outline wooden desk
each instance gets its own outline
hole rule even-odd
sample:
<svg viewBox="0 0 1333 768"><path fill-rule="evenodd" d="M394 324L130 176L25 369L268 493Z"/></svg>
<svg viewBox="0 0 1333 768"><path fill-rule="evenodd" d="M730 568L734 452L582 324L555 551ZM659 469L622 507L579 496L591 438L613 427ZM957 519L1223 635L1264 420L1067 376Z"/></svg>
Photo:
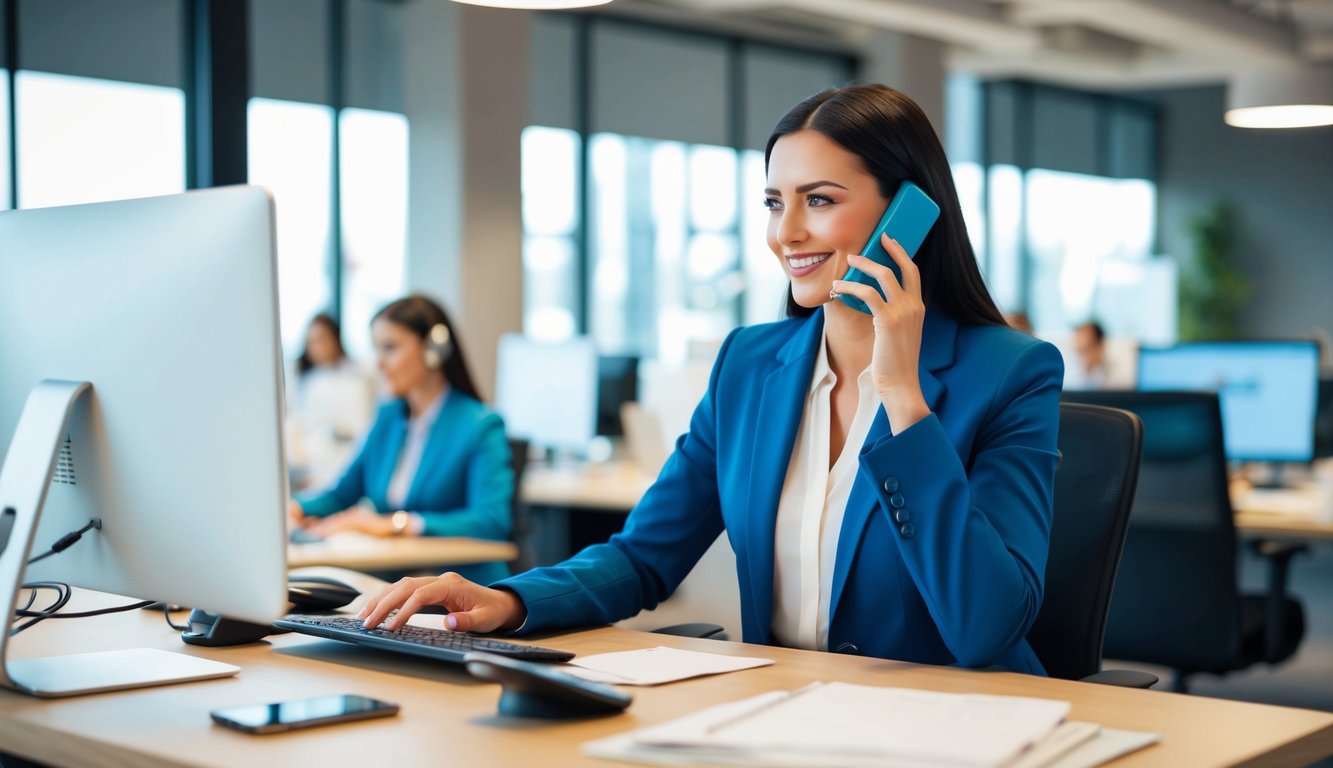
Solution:
<svg viewBox="0 0 1333 768"><path fill-rule="evenodd" d="M649 688L634 688L635 701L627 712L610 718L563 722L513 719L496 714L498 686L473 680L461 668L295 635L275 636L270 644L214 649L183 646L159 614L137 611L87 619L45 622L15 637L15 656L146 646L195 654L242 666L235 678L58 700L42 700L0 690L0 750L59 766L396 766L606 766L612 763L583 757L579 746L586 741L682 716L707 703L728 701L775 689L791 689L813 680L835 680L956 692L979 692L1055 698L1074 702L1071 717L1126 729L1162 732L1163 742L1117 761L1115 766L1303 765L1333 753L1333 714L1160 692L1117 688L1004 673L983 673L857 657L646 634L606 627L540 639L543 644L586 654L660 645L776 659L774 666ZM339 693L361 693L400 703L399 717L269 736L248 736L213 725L207 713L215 708Z"/></svg>
<svg viewBox="0 0 1333 768"><path fill-rule="evenodd" d="M517 547L510 542L454 537L404 537L382 538L351 534L337 534L317 543L291 544L288 548L288 567L294 568L318 565L330 565L365 571L406 570L449 564L466 564L497 561L508 562L517 557Z"/></svg>
<svg viewBox="0 0 1333 768"><path fill-rule="evenodd" d="M556 466L537 464L530 465L525 469L520 498L524 503L535 506L587 509L624 513L633 508L656 478L642 472L630 461L594 465Z"/></svg>
<svg viewBox="0 0 1333 768"><path fill-rule="evenodd" d="M1333 539L1333 521L1319 514L1328 501L1317 487L1278 491L1252 490L1242 486L1232 485L1232 501L1238 533L1245 537L1277 539L1324 540Z"/></svg>

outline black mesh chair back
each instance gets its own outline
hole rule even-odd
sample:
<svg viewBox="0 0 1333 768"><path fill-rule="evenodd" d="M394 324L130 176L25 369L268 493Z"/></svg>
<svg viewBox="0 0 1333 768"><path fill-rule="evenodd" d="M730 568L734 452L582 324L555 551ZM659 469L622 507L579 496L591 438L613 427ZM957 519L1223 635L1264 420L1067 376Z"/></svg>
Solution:
<svg viewBox="0 0 1333 768"><path fill-rule="evenodd" d="M1139 471L1143 432L1139 419L1132 413L1103 407L1062 403L1058 444L1061 458L1055 481L1053 521L1043 603L1037 618L1027 638L1050 676L1077 680L1100 671L1103 636Z"/></svg>
<svg viewBox="0 0 1333 768"><path fill-rule="evenodd" d="M1215 393L1106 391L1066 393L1065 399L1120 408L1137 413L1144 423L1143 463L1130 528L1110 614L1105 653L1108 657L1166 665L1183 671L1233 669L1240 651L1242 611L1236 571L1237 542L1228 484L1219 399Z"/></svg>
<svg viewBox="0 0 1333 768"><path fill-rule="evenodd" d="M514 491L511 510L512 514L511 537L518 549L518 556L511 566L512 572L517 573L531 569L534 565L534 558L530 539L532 531L531 521L526 506L522 500L522 481L528 461L529 440L509 437L508 442L511 453L511 466L514 477Z"/></svg>

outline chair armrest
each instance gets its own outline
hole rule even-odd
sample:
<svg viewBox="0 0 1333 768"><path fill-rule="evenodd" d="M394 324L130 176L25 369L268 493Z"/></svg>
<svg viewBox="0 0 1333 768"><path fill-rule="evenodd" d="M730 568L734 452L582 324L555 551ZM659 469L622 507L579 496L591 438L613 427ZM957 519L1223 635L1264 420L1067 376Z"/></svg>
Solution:
<svg viewBox="0 0 1333 768"><path fill-rule="evenodd" d="M1080 682L1085 682L1123 687L1147 689L1159 681L1158 677L1150 673L1120 669L1106 670L1081 678Z"/></svg>
<svg viewBox="0 0 1333 768"><path fill-rule="evenodd" d="M710 638L722 640L726 639L723 627L715 624L700 622L692 622L666 626L651 631L653 633L696 638Z"/></svg>

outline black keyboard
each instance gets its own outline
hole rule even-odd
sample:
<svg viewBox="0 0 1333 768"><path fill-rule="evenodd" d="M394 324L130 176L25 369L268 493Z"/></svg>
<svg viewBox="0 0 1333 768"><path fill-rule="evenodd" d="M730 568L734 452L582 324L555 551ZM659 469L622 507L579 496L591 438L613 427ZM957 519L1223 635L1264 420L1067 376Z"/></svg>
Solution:
<svg viewBox="0 0 1333 768"><path fill-rule="evenodd" d="M353 643L375 648L416 655L454 663L464 663L467 653L478 651L532 661L562 662L574 658L574 653L537 646L512 643L467 633L425 628L408 625L393 631L380 628L365 629L361 620L347 616L314 616L293 614L273 622L274 626L313 636Z"/></svg>

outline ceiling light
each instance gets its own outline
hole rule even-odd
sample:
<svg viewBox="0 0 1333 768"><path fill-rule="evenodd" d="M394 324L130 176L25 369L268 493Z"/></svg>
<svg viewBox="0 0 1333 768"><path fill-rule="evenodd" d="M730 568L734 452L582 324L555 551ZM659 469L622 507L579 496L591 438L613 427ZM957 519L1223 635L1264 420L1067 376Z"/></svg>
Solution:
<svg viewBox="0 0 1333 768"><path fill-rule="evenodd" d="M555 10L562 9L583 8L607 4L612 0L453 0L456 2L470 5L511 9L542 10Z"/></svg>
<svg viewBox="0 0 1333 768"><path fill-rule="evenodd" d="M1333 124L1333 68L1289 68L1242 73L1233 77L1228 88L1228 101L1225 122L1232 126L1250 128L1291 128L1328 125Z"/></svg>

